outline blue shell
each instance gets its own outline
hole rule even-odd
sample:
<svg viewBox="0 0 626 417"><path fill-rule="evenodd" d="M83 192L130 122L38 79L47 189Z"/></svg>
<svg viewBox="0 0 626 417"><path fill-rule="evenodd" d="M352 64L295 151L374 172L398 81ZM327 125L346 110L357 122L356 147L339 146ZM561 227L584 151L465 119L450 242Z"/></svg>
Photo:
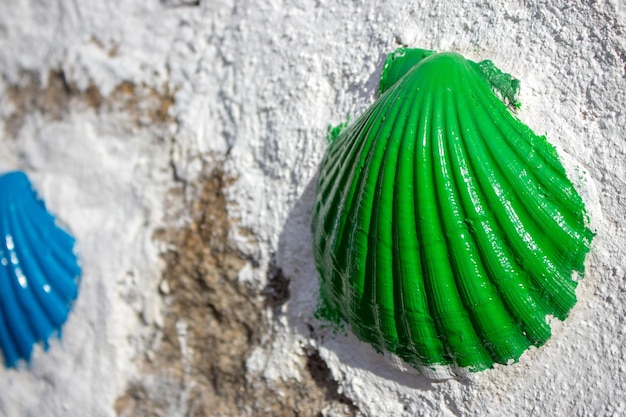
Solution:
<svg viewBox="0 0 626 417"><path fill-rule="evenodd" d="M56 225L55 218L46 209L45 204L37 196L28 178L23 172L16 171L0 175L0 347L7 367L14 367L20 359L30 360L34 343L42 342L46 350L49 337L60 330L67 318L78 293L78 286L81 272L74 249L76 239Z"/></svg>

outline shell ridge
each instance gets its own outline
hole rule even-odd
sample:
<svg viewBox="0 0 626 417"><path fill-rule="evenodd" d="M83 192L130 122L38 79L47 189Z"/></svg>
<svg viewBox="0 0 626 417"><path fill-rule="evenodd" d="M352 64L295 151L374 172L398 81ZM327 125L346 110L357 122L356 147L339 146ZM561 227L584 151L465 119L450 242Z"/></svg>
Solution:
<svg viewBox="0 0 626 417"><path fill-rule="evenodd" d="M58 331L68 316L70 307L62 293L65 287L72 300L76 297L80 271L74 250L75 239L57 224L55 217L47 211L44 201L39 198L25 173L14 171L0 176L0 286L0 347L6 365L11 368L21 359L30 360L34 344L40 342L44 349L48 349L48 338Z"/></svg>
<svg viewBox="0 0 626 417"><path fill-rule="evenodd" d="M421 106L424 95L417 91L414 98L400 148L401 152L395 183L393 234L395 238L394 249L394 270L398 277L395 296L396 304L400 306L398 314L400 345L408 345L406 352L398 352L399 356L416 366L426 365L432 363L443 364L449 362L444 357L444 348L437 334L434 322L431 317L427 298L425 294L421 261L419 256L403 256L407 254L419 254L420 244L417 237L417 217L412 203L417 193L417 186L415 179L416 138L418 121L421 115Z"/></svg>
<svg viewBox="0 0 626 417"><path fill-rule="evenodd" d="M345 133L346 141L332 146L341 150L343 152L337 152L336 163L324 177L320 179L321 194L323 200L331 200L325 202L325 207L335 207L339 200L342 207L346 207L347 200L351 200L353 192L349 191L349 194L339 192L344 189L349 181L355 175L357 163L367 145L368 141L349 140L347 139L358 138L365 129L371 128L371 125L376 118L373 118L364 118L362 123L358 122ZM337 231L339 216L332 217L330 218L336 221L333 228L329 230L330 225L324 224L324 230L327 236L337 236ZM342 161L344 155L347 155L347 161ZM339 182L335 179L339 177ZM347 206L349 207L352 201Z"/></svg>
<svg viewBox="0 0 626 417"><path fill-rule="evenodd" d="M357 132L362 131L372 124L376 118L374 115L380 111L380 106L376 105L384 99L381 95L378 100L363 113L353 124L345 126L340 133L329 145L327 149L328 154L324 156L323 165L328 161L333 160L338 161L339 163L343 162L338 158L338 154L343 152L342 150L345 145L350 145L356 142L352 139L358 136Z"/></svg>
<svg viewBox="0 0 626 417"><path fill-rule="evenodd" d="M383 271L392 264L384 257L390 255L391 250L390 237L391 222L387 222L389 215L388 208L391 204L388 193L382 191L387 189L389 178L388 169L395 169L395 162L390 160L394 155L391 149L395 139L393 133L395 129L401 122L403 112L401 110L410 104L403 100L400 94L396 94L388 107L385 115L386 123L382 124L376 133L377 139L370 151L373 157L368 164L368 171L363 175L366 179L363 191L367 190L367 196L359 199L360 204L358 217L363 220L357 224L369 224L364 238L367 242L366 250L362 252L360 263L365 266L360 278L364 284L359 307L359 317L370 323L376 338L372 342L379 348L384 347L394 352L397 341L397 333L393 319L393 311L389 315L386 309L394 305L389 299L393 292L393 279L389 279L382 282L377 278L392 277L391 271ZM389 233L385 230L380 230L389 225ZM388 288L387 284L391 284L391 295ZM380 255L386 248L385 255Z"/></svg>
<svg viewBox="0 0 626 417"><path fill-rule="evenodd" d="M324 300L330 307L326 312L322 311L321 313L333 313L333 310L341 312L341 316L350 323L352 314L350 309L356 290L350 287L349 275L347 269L350 263L346 261L350 247L350 243L346 243L343 239L347 239L345 230L348 224L352 224L351 214L345 206L344 198L353 198L356 188L356 184L360 179L355 171L349 173L351 181L347 183L350 187L350 193L341 193L336 188L329 194L340 199L343 208L340 221L336 222L334 228L326 234L319 237L328 241L324 242L327 253L321 262L331 266L328 278L322 274L322 296ZM359 166L363 165L363 160L368 158L372 138L365 134L365 139L358 141ZM344 133L352 139L352 126ZM333 209L326 202L324 210ZM342 296L350 302L341 303ZM376 123L378 118L374 118L371 123ZM339 140L330 145L335 147ZM342 240L337 240L340 232ZM314 224L319 228L319 223Z"/></svg>
<svg viewBox="0 0 626 417"><path fill-rule="evenodd" d="M347 163L342 163L341 159L337 158L337 164L335 169L342 171L338 174L333 170L320 179L321 184L325 181L327 185L322 185L323 189L322 198L326 200L331 196L333 197L330 202L326 202L325 206L331 208L335 206L333 203L338 199L341 201L341 206L346 208L346 202L353 197L353 188L347 193L343 193L339 192L341 189L340 185L344 185L357 174L357 160L359 160L359 165L363 165L363 153L370 143L369 134L366 135L367 140L348 140L354 138L358 138L361 133L366 130L370 132L378 117L359 118L364 121L363 123L357 122L356 124L345 131L345 143L335 143L330 146L343 149L347 143L349 150L344 150L342 155L349 154L349 159ZM337 223L334 228L327 233L328 236L337 236ZM338 175L347 179L342 183L339 183L334 179ZM375 110L380 110L383 108L379 106ZM354 131L357 126L359 130ZM348 203L348 209L351 203ZM346 175L349 171L350 175ZM327 187L330 190L326 191Z"/></svg>
<svg viewBox="0 0 626 417"><path fill-rule="evenodd" d="M5 276L0 278L0 293L2 300L0 307L3 311L3 316L7 318L8 330L20 356L29 359L32 349L32 345L36 339L34 330L33 330L29 321L24 318L23 308L18 301L18 296L12 283L14 280L14 273L10 265L12 261L10 251L8 242L12 242L10 231L7 227L5 217L6 211L10 209L9 204L1 204L2 211L0 214L0 224L2 231L2 240L0 249L3 253L2 263L4 267L2 269Z"/></svg>
<svg viewBox="0 0 626 417"><path fill-rule="evenodd" d="M402 267L409 268L409 263L413 263L414 259L400 260L401 254L398 249L402 247L417 249L418 245L413 244L417 239L406 238L400 243L402 233L408 231L415 230L415 223L407 225L405 230L398 225L400 219L410 222L413 216L408 216L401 211L408 206L402 202L404 194L401 190L405 187L409 190L406 194L415 192L413 182L409 185L402 184L402 179L407 177L400 174L406 170L406 155L414 156L414 140L406 139L411 135L407 132L410 128L412 122L408 120L400 147L407 150L399 159L394 184L392 225L393 265L394 277L398 277L397 283L394 287L394 305L398 306L395 312L395 318L398 329L398 347L394 352L404 359L411 363L422 364L424 355L419 353L419 349L415 344L410 322L406 317L410 308L409 305L415 305L409 297L411 289L405 282L408 273L403 271ZM414 284L420 285L423 278L421 274L421 266L415 267L413 264L413 276L418 276ZM412 115L419 112L419 108L415 109L414 102L408 115L413 119Z"/></svg>
<svg viewBox="0 0 626 417"><path fill-rule="evenodd" d="M520 147L519 151L520 157L524 158L526 154L534 157L539 158L542 164L541 168L546 168L550 171L558 174L558 177L567 176L554 146L548 142L544 135L538 135L529 127L523 123L516 117L509 112L508 117L512 120L511 127L518 137L525 137L532 136L535 140L527 143L530 147L530 151L524 152L525 147ZM483 99L487 100L490 98L486 97ZM524 144L523 140L520 144ZM537 174L542 176L542 173Z"/></svg>
<svg viewBox="0 0 626 417"><path fill-rule="evenodd" d="M14 365L19 358L18 350L15 345L14 340L5 318L5 307L4 309L0 303L0 346L3 346L0 350L3 354L5 365L9 367ZM0 282L7 282L9 277L4 267L0 267ZM3 298L3 285L0 283L0 298ZM4 259L4 254L0 248L0 258Z"/></svg>
<svg viewBox="0 0 626 417"><path fill-rule="evenodd" d="M366 140L361 151L359 163L352 177L352 185L350 191L347 195L351 198L349 206L344 203L345 210L345 224L343 229L339 231L333 232L340 248L346 248L345 258L344 262L348 267L352 266L353 251L354 247L353 244L355 237L355 230L354 226L360 224L357 220L363 194L366 187L367 175L370 169L371 162L375 154L375 150L380 138L378 133L382 124L382 120L385 116L380 114L387 113L390 110L384 106L380 106L380 113L373 121L368 130L366 135ZM351 275L353 271L346 271ZM390 101L392 96L388 96ZM346 228L349 224L351 227Z"/></svg>
<svg viewBox="0 0 626 417"><path fill-rule="evenodd" d="M353 301L355 289L349 289L349 283L352 279L348 270L351 264L350 260L354 231L346 233L346 228L350 225L359 224L354 222L355 211L359 205L352 207L352 202L358 192L364 179L363 175L360 167L365 166L371 155L372 142L375 142L376 138L372 132L381 124L380 117L371 118L371 124L364 125L369 127L365 140L361 141L362 145L359 149L359 155L360 163L354 168L360 172L353 171L350 176L351 180L351 185L349 193L339 193L339 190L334 190L334 195L339 194L340 198L350 199L350 203L346 205L346 200L342 200L342 208L343 206L341 223L337 223L336 226L327 237L331 241L329 245L329 251L334 251L334 255L342 266L342 274L333 274L327 281L331 283L330 294L325 294L334 300L330 303L342 311L353 306L345 306L341 301L341 294L346 294L349 299ZM380 113L384 110L384 106L380 106ZM351 317L351 315L345 315L345 317ZM361 291L357 289L356 292Z"/></svg>
<svg viewBox="0 0 626 417"><path fill-rule="evenodd" d="M423 243L419 248L419 256L422 267L424 287L426 292L430 316L433 320L436 332L442 343L444 350L444 358L448 361L454 361L457 355L451 342L447 336L447 328L439 313L443 297L435 292L436 282L432 280L433 273L433 267L428 261L428 246L427 233L424 222L426 218L425 212L428 211L427 195L431 194L431 187L425 182L424 178L430 172L425 150L428 146L429 122L433 99L431 92L425 92L426 96L418 123L416 135L416 150L414 180L419 189L414 196L417 224L418 241Z"/></svg>
<svg viewBox="0 0 626 417"><path fill-rule="evenodd" d="M413 198L417 229L418 242L421 242L417 255L422 266L422 276L429 317L433 323L437 337L443 349L442 365L453 363L457 355L452 346L449 339L446 335L446 327L439 316L440 303L434 292L431 270L432 266L428 264L424 226L424 187L422 179L425 174L423 165L425 156L424 150L427 146L428 126L432 104L432 95L427 88L423 94L425 96L416 128L414 165L413 180L417 188ZM432 366L438 363L428 358L426 365Z"/></svg>
<svg viewBox="0 0 626 417"><path fill-rule="evenodd" d="M333 245L332 239L336 239L338 227L345 228L345 222L340 217L327 216L323 222L323 232L315 239L319 241L315 245L317 257L324 259L332 257ZM321 195L323 203L322 211L326 212L333 207L337 197L338 199L349 198L336 190L340 184L336 184L332 181L337 175L332 171L324 177L320 176L318 183L318 187L324 187ZM352 151L360 153L366 141L354 141L348 144L348 149L345 151L345 144L338 140L329 147L335 146L344 152L352 155ZM323 273L321 277L332 284L338 298L344 291L338 292L336 274L332 273L330 277L324 277ZM344 186L348 181L348 177L344 172L351 166L352 158L351 156L349 163L339 167L342 171L340 177L345 178ZM318 225L317 215L314 214L314 225ZM338 158L337 166L341 165ZM324 164L321 170L324 171ZM326 260L323 262L327 263L330 262ZM350 138L350 135L345 136Z"/></svg>
<svg viewBox="0 0 626 417"><path fill-rule="evenodd" d="M431 137L435 128L431 122L434 98L431 92L428 101L425 106L425 113L419 129L417 182L420 186L419 198L417 198L417 207L420 219L430 219L426 221L420 221L419 228L420 241L424 243L421 251L421 259L425 268L425 281L427 290L430 297L429 304L433 306L432 314L448 353L454 360L462 366L477 366L482 369L491 359L481 343L459 298L458 293L450 289L455 287L451 266L447 257L447 248L441 228L441 221L438 211L434 180L433 165L431 161L432 149Z"/></svg>
<svg viewBox="0 0 626 417"><path fill-rule="evenodd" d="M33 284L28 276L25 275L23 258L20 255L21 245L24 240L17 228L17 224L15 220L15 216L16 206L10 206L8 211L3 218L4 225L6 230L10 231L11 241L10 248L8 243L7 248L10 258L9 267L15 279L9 280L13 288L23 312L28 312L26 321L29 323L33 332L37 338L45 342L53 331L53 327L34 295L32 291ZM10 223L16 227L9 228L7 222L10 217L15 221Z"/></svg>
<svg viewBox="0 0 626 417"><path fill-rule="evenodd" d="M517 234L522 241L532 242L532 246L542 254L541 258L545 258L543 246L534 241L534 236L543 234L537 232L536 225L518 197L514 186L509 182L509 178L503 173L502 164L497 161L500 159L496 149L490 145L483 135L477 135L483 131L477 127L480 123L479 117L472 114L464 114L467 136L472 147L468 154L475 159L474 165L481 168L476 171L489 186L485 185L484 189L491 195L490 204L495 213L500 213L500 209L507 213L500 217L505 220L508 218L515 228Z"/></svg>
<svg viewBox="0 0 626 417"><path fill-rule="evenodd" d="M46 313L46 317L50 322L52 327L57 327L64 323L69 313L69 309L63 299L61 295L57 293L54 283L46 278L44 272L45 267L42 258L42 254L47 251L46 247L41 245L29 229L30 222L21 215L22 211L18 212L12 212L13 223L15 226L14 232L16 241L21 243L15 247L18 259L32 259L33 262L21 263L24 275L29 282L29 286L34 296L33 298L41 310ZM52 267L47 271L53 277L61 272ZM58 279L52 280L57 282L62 280L62 274ZM36 247L36 252L31 251L31 247Z"/></svg>
<svg viewBox="0 0 626 417"><path fill-rule="evenodd" d="M433 134L434 144L432 151L435 183L438 190L438 205L441 213L442 227L450 257L450 265L453 271L454 283L462 304L476 333L492 358L499 362L511 355L506 349L506 345L498 343L498 329L511 333L511 329L516 326L502 305L490 283L485 278L485 274L475 256L475 244L470 236L463 211L456 191L456 186L450 173L450 162L446 150L447 137L445 103L447 94L442 91L438 97L436 110L434 114L434 123L437 128L437 133ZM486 365L491 366L493 361Z"/></svg>
<svg viewBox="0 0 626 417"><path fill-rule="evenodd" d="M528 229L537 241L557 264L563 269L567 269L570 264L579 256L585 245L582 239L584 230L579 230L574 219L558 206L556 200L544 197L541 189L536 186L527 167L520 167L517 177L512 169L515 163L508 163L508 174L513 181L511 186L516 198L515 204L520 204L519 216L525 218ZM521 214L523 209L526 214Z"/></svg>
<svg viewBox="0 0 626 417"><path fill-rule="evenodd" d="M466 185L457 187L461 193L462 201L466 211L467 220L471 225L470 230L480 248L479 253L485 266L489 278L504 297L505 306L518 321L529 337L530 341L535 345L538 341L545 342L550 336L551 332L544 317L548 314L545 307L532 294L532 288L529 282L527 274L521 270L505 242L500 229L493 215L489 214L484 195L474 175L476 167L472 166L465 148L467 140L463 140L464 130L460 128L459 113L459 103L455 102L457 108L455 112L454 129L457 133L449 143L450 152L455 161L457 184Z"/></svg>
<svg viewBox="0 0 626 417"><path fill-rule="evenodd" d="M76 241L64 228L58 225L55 217L47 211L45 204L38 196L36 192L31 188L33 198L21 200L22 207L19 211L20 225L26 229L26 235L31 236L31 242L46 242L50 244L38 244L37 256L33 257L37 262L47 278L47 282L57 293L67 306L67 314L70 310L70 304L78 297L78 285L80 281L81 268L77 260Z"/></svg>
<svg viewBox="0 0 626 417"><path fill-rule="evenodd" d="M502 122L495 125L500 131L503 144L506 144L513 153L528 166L535 169L530 170L540 183L555 196L555 200L575 200L575 206L571 208L565 207L572 216L578 218L580 211L584 211L584 204L573 188L559 159L552 145L544 137L536 135L530 128L524 125L505 108L501 108L501 118ZM493 107L501 104L493 96L484 91L478 93L476 85L472 85L476 94L476 99L486 107ZM509 131L503 130L505 125ZM516 133L510 134L509 130Z"/></svg>
<svg viewBox="0 0 626 417"><path fill-rule="evenodd" d="M493 158L514 187L521 203L527 211L535 210L535 214L531 217L546 237L558 248L564 248L560 251L564 254L578 253L581 240L582 233L577 230L574 224L582 222L572 219L568 209L563 213L555 203L559 200L545 198L537 186L537 180L532 170L522 158L508 146L498 146L497 152L500 153L500 158ZM501 125L515 122L515 120L500 119L500 123L493 123L489 125L485 123L479 124L479 129L485 138L501 138L503 143L507 143ZM495 144L493 139L485 141L493 154ZM476 111L485 114L480 108ZM583 219L579 212L577 218ZM569 263L567 254L565 261Z"/></svg>
<svg viewBox="0 0 626 417"><path fill-rule="evenodd" d="M320 171L324 171L325 175L321 180L320 184L325 189L328 185L333 183L336 171L341 170L345 162L343 158L344 155L359 145L360 141L350 140L354 137L358 137L359 135L370 120L370 117L366 114L363 118L359 118L352 126L345 128L339 136L328 147L328 155L324 159Z"/></svg>
<svg viewBox="0 0 626 417"><path fill-rule="evenodd" d="M406 116L414 106L414 101L402 94L398 99L401 105L393 121L387 123L391 129L388 142L384 154L376 190L373 218L376 222L376 232L372 239L373 255L376 262L376 268L374 272L376 277L390 277L385 280L376 279L376 296L371 302L379 307L377 321L387 320L382 327L388 350L393 352L397 351L401 330L396 327L402 323L395 320L400 309L395 306L401 307L401 301L396 304L399 281L395 279L397 272L394 268L394 236L393 229L394 211L397 204L395 196L397 174L399 167L400 145L404 140L405 129L408 121Z"/></svg>
<svg viewBox="0 0 626 417"><path fill-rule="evenodd" d="M468 155L473 165L477 167L476 173L479 180L484 185L482 188L507 241L511 246L516 259L520 260L522 268L528 271L532 281L546 299L557 317L564 317L575 301L573 286L568 284L558 268L554 265L550 259L536 243L531 235L523 226L516 212L509 202L511 194L504 193L500 186L496 181L497 175L493 173L494 167L483 147L482 141L475 136L475 122L471 116L465 112L461 112L463 126L468 146ZM554 298L553 293L558 294L559 306L552 302Z"/></svg>
<svg viewBox="0 0 626 417"><path fill-rule="evenodd" d="M80 270L74 261L73 263L67 258L75 259L75 239L61 227L57 225L55 217L46 211L45 204L40 200L22 201L18 212L15 213L21 227L24 231L25 237L29 238L30 242L37 246L37 254L45 253L47 258L54 261L56 266L61 270L69 274L74 275L80 272ZM55 242L55 245L47 245L43 242ZM38 198L33 190L33 199ZM70 255L64 254L63 251L71 253Z"/></svg>
<svg viewBox="0 0 626 417"><path fill-rule="evenodd" d="M330 171L325 178L321 178L318 184L321 194L321 200L324 207L324 211L327 211L329 207L334 207L338 199L341 200L345 197L336 190L344 188L351 176L346 175L346 171L352 171L354 164L354 159L353 150L358 147L358 142L354 141L351 145L345 148L341 147L344 153L339 153L339 157L348 153L347 161L342 167L338 159L336 164L332 168L328 168ZM341 222L340 216L329 216L324 219L322 227L324 232L320 236L321 238L320 245L315 245L321 253L327 253L327 246L328 238L335 235L335 231ZM335 169L341 170L339 174L334 173ZM338 177L338 181L332 181Z"/></svg>
<svg viewBox="0 0 626 417"><path fill-rule="evenodd" d="M396 177L399 142L402 138L396 131L403 130L406 120L403 116L412 103L399 97L398 100L402 102L402 107L396 115L384 155L376 189L374 218L376 225L376 234L373 247L376 264L375 277L389 277L384 280L375 278L376 284L376 295L372 302L381 307L377 309L377 322L384 325L379 327L384 333L387 348L392 351L396 351L399 339L398 331L395 320L396 312L394 297L396 286L393 267L393 235L392 231L393 209L394 204L393 194L387 190L393 189Z"/></svg>
<svg viewBox="0 0 626 417"><path fill-rule="evenodd" d="M437 136L437 148L435 152L439 157L433 159L437 165L436 170L439 190L445 190L439 196L440 205L444 220L443 224L450 250L453 269L461 299L475 328L496 362L505 363L512 358L517 359L530 344L523 335L516 321L498 295L497 288L490 279L477 249L478 245L466 222L466 214L462 204L459 189L466 185L457 183L452 172L455 168L448 151L450 139L454 132L450 130L456 107L450 98L451 92L447 91L442 97L437 119L441 127Z"/></svg>
<svg viewBox="0 0 626 417"><path fill-rule="evenodd" d="M33 200L28 199L22 202L21 212L24 218L23 224L28 224L32 221L38 226L31 229L40 242L55 242L55 244L49 245L40 245L46 252L50 254L49 260L54 261L62 271L73 276L76 282L80 274L80 268L76 262L75 245L75 239L61 227L57 225L55 217L47 211L43 200L40 200L34 190L32 190ZM71 299L75 299L77 295L77 289L75 284L74 288L69 290L68 295ZM57 274L51 274L52 278Z"/></svg>
<svg viewBox="0 0 626 417"><path fill-rule="evenodd" d="M501 179L499 182L502 187L506 187L510 202L526 229L545 252L551 253L551 258L561 263L561 257L555 252L559 247L563 247L567 250L572 250L570 242L576 246L576 234L553 204L544 199L532 180L526 167L520 165L518 161L508 155L506 147L497 146L490 140L485 140L485 153L493 162L494 170ZM486 128L487 123L483 123L477 128L483 137L494 138L494 132Z"/></svg>
<svg viewBox="0 0 626 417"><path fill-rule="evenodd" d="M496 153L501 150L492 143L490 133L486 132L484 128L478 127L477 132L481 133L480 137L489 139L475 141L480 147L480 155L484 156L485 160L484 168L490 172L488 177L494 188L499 190L501 203L494 199L494 203L502 206L507 210L509 219L513 219L513 223L517 224L518 233L521 238L532 246L552 265L547 268L560 271L568 269L558 251L559 242L554 242L549 233L546 233L541 224L538 223L536 213L530 213L528 205L518 191L523 186L510 181L516 179L506 174L506 163L502 162L503 158ZM478 121L479 116L473 113L473 129L481 125Z"/></svg>

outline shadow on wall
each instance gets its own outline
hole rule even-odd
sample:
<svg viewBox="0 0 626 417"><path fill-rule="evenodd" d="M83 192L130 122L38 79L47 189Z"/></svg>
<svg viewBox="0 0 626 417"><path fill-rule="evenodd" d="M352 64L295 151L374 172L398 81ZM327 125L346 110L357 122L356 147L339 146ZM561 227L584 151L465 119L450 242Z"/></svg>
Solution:
<svg viewBox="0 0 626 417"><path fill-rule="evenodd" d="M303 340L304 348L309 355L319 350L319 355L327 362L333 355L346 367L358 369L362 377L369 373L413 389L422 390L431 390L435 381L430 380L415 371L407 372L396 369L388 362L384 355L376 352L372 346L357 339L348 328L336 330L332 324L316 319L314 315L319 299L319 277L313 256L311 222L312 208L314 204L317 179L316 174L291 209L280 237L274 267L281 270L283 274L273 274L281 277L285 288L288 281L288 295L270 280L276 300L284 297L288 302L284 308L280 309L280 302L275 309L275 319L286 316L289 330Z"/></svg>

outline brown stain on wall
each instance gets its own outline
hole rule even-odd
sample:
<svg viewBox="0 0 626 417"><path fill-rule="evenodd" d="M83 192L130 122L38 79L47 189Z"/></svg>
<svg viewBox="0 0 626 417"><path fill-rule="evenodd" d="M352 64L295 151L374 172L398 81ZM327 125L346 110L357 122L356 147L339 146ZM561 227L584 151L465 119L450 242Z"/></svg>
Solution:
<svg viewBox="0 0 626 417"><path fill-rule="evenodd" d="M8 85L6 91L7 98L12 102L14 110L5 118L5 133L10 137L16 137L23 124L25 118L28 113L37 112L46 115L46 119L53 121L61 120L68 112L72 91L66 80L62 71L49 71L47 84L43 86L40 80L39 74L32 72L22 72L17 83Z"/></svg>
<svg viewBox="0 0 626 417"><path fill-rule="evenodd" d="M255 348L270 348L273 334L268 311L279 308L289 297L289 279L275 266L269 267L268 287L259 289L238 280L238 273L245 264L252 261L230 243L229 233L232 226L224 190L232 181L218 164L196 183L186 185L184 192L177 190L174 196L193 195L187 207L187 215L193 220L185 227L160 230L155 236L172 248L162 255L166 265L162 275L167 287L165 320L157 348L142 360L141 372L114 405L119 416L164 416L171 415L236 417L249 416L321 416L323 409L333 410L335 416L352 416L361 415L348 398L338 393L338 386L317 351L302 352L302 378L298 381L267 381L261 378L251 378L246 371L246 362Z"/></svg>
<svg viewBox="0 0 626 417"><path fill-rule="evenodd" d="M16 138L29 113L39 113L47 122L63 120L73 110L91 109L100 114L120 113L131 117L136 127L146 127L150 125L163 126L176 120L169 112L175 101L176 90L165 84L157 88L143 84L136 84L129 81L124 81L117 85L110 94L103 96L95 84L91 83L83 91L74 83L68 81L63 70L51 70L46 76L47 81L42 84L40 74L24 70L16 83L7 84L6 97L11 102L13 109L4 120L5 134L10 138Z"/></svg>

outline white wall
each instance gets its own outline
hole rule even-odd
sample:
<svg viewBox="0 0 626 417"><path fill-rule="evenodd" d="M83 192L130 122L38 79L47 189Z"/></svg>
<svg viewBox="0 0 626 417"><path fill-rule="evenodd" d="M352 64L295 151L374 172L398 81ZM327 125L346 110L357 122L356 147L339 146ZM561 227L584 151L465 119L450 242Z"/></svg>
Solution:
<svg viewBox="0 0 626 417"><path fill-rule="evenodd" d="M304 0L295 2L218 0L194 2L122 1L27 1L0 4L0 112L6 128L0 127L0 165L27 170L52 210L69 225L79 242L85 272L78 301L60 342L55 341L48 352L37 351L29 367L0 371L0 415L114 416L114 404L132 377L140 374L138 359L149 346L143 334L162 320L160 243L152 238L154 230L164 225L167 191L176 185L173 174L190 181L198 177L203 164L221 160L235 182L228 190L229 216L254 233L254 245L233 231L233 237L259 264L246 266L239 277L261 287L266 284L265 270L273 253L291 284L291 297L276 321L277 334L273 342L256 350L247 363L251 377L297 378L302 369L295 365L305 346L317 345L344 393L367 415L615 415L626 413L625 322L626 292L626 111L626 9L620 1L538 2L508 0L431 2L398 0L379 2ZM373 100L383 59L399 44L455 52L475 60L489 59L522 81L520 119L589 171L583 193L593 207L592 223L597 231L576 307L547 344L524 355L519 363L475 375L468 381L432 382L420 376L394 370L373 350L350 336L324 331L312 317L317 300L317 278L311 254L309 225L316 168L324 153L326 128L360 114ZM36 105L23 98L45 95L49 71L63 71L73 99L53 118L49 110L63 107L58 97ZM143 106L172 93L175 100L167 118L156 121ZM145 96L139 107L120 102L120 87L125 82L140 86ZM98 108L90 105L88 91L98 91L105 104ZM318 338L310 339L306 324L316 326Z"/></svg>

